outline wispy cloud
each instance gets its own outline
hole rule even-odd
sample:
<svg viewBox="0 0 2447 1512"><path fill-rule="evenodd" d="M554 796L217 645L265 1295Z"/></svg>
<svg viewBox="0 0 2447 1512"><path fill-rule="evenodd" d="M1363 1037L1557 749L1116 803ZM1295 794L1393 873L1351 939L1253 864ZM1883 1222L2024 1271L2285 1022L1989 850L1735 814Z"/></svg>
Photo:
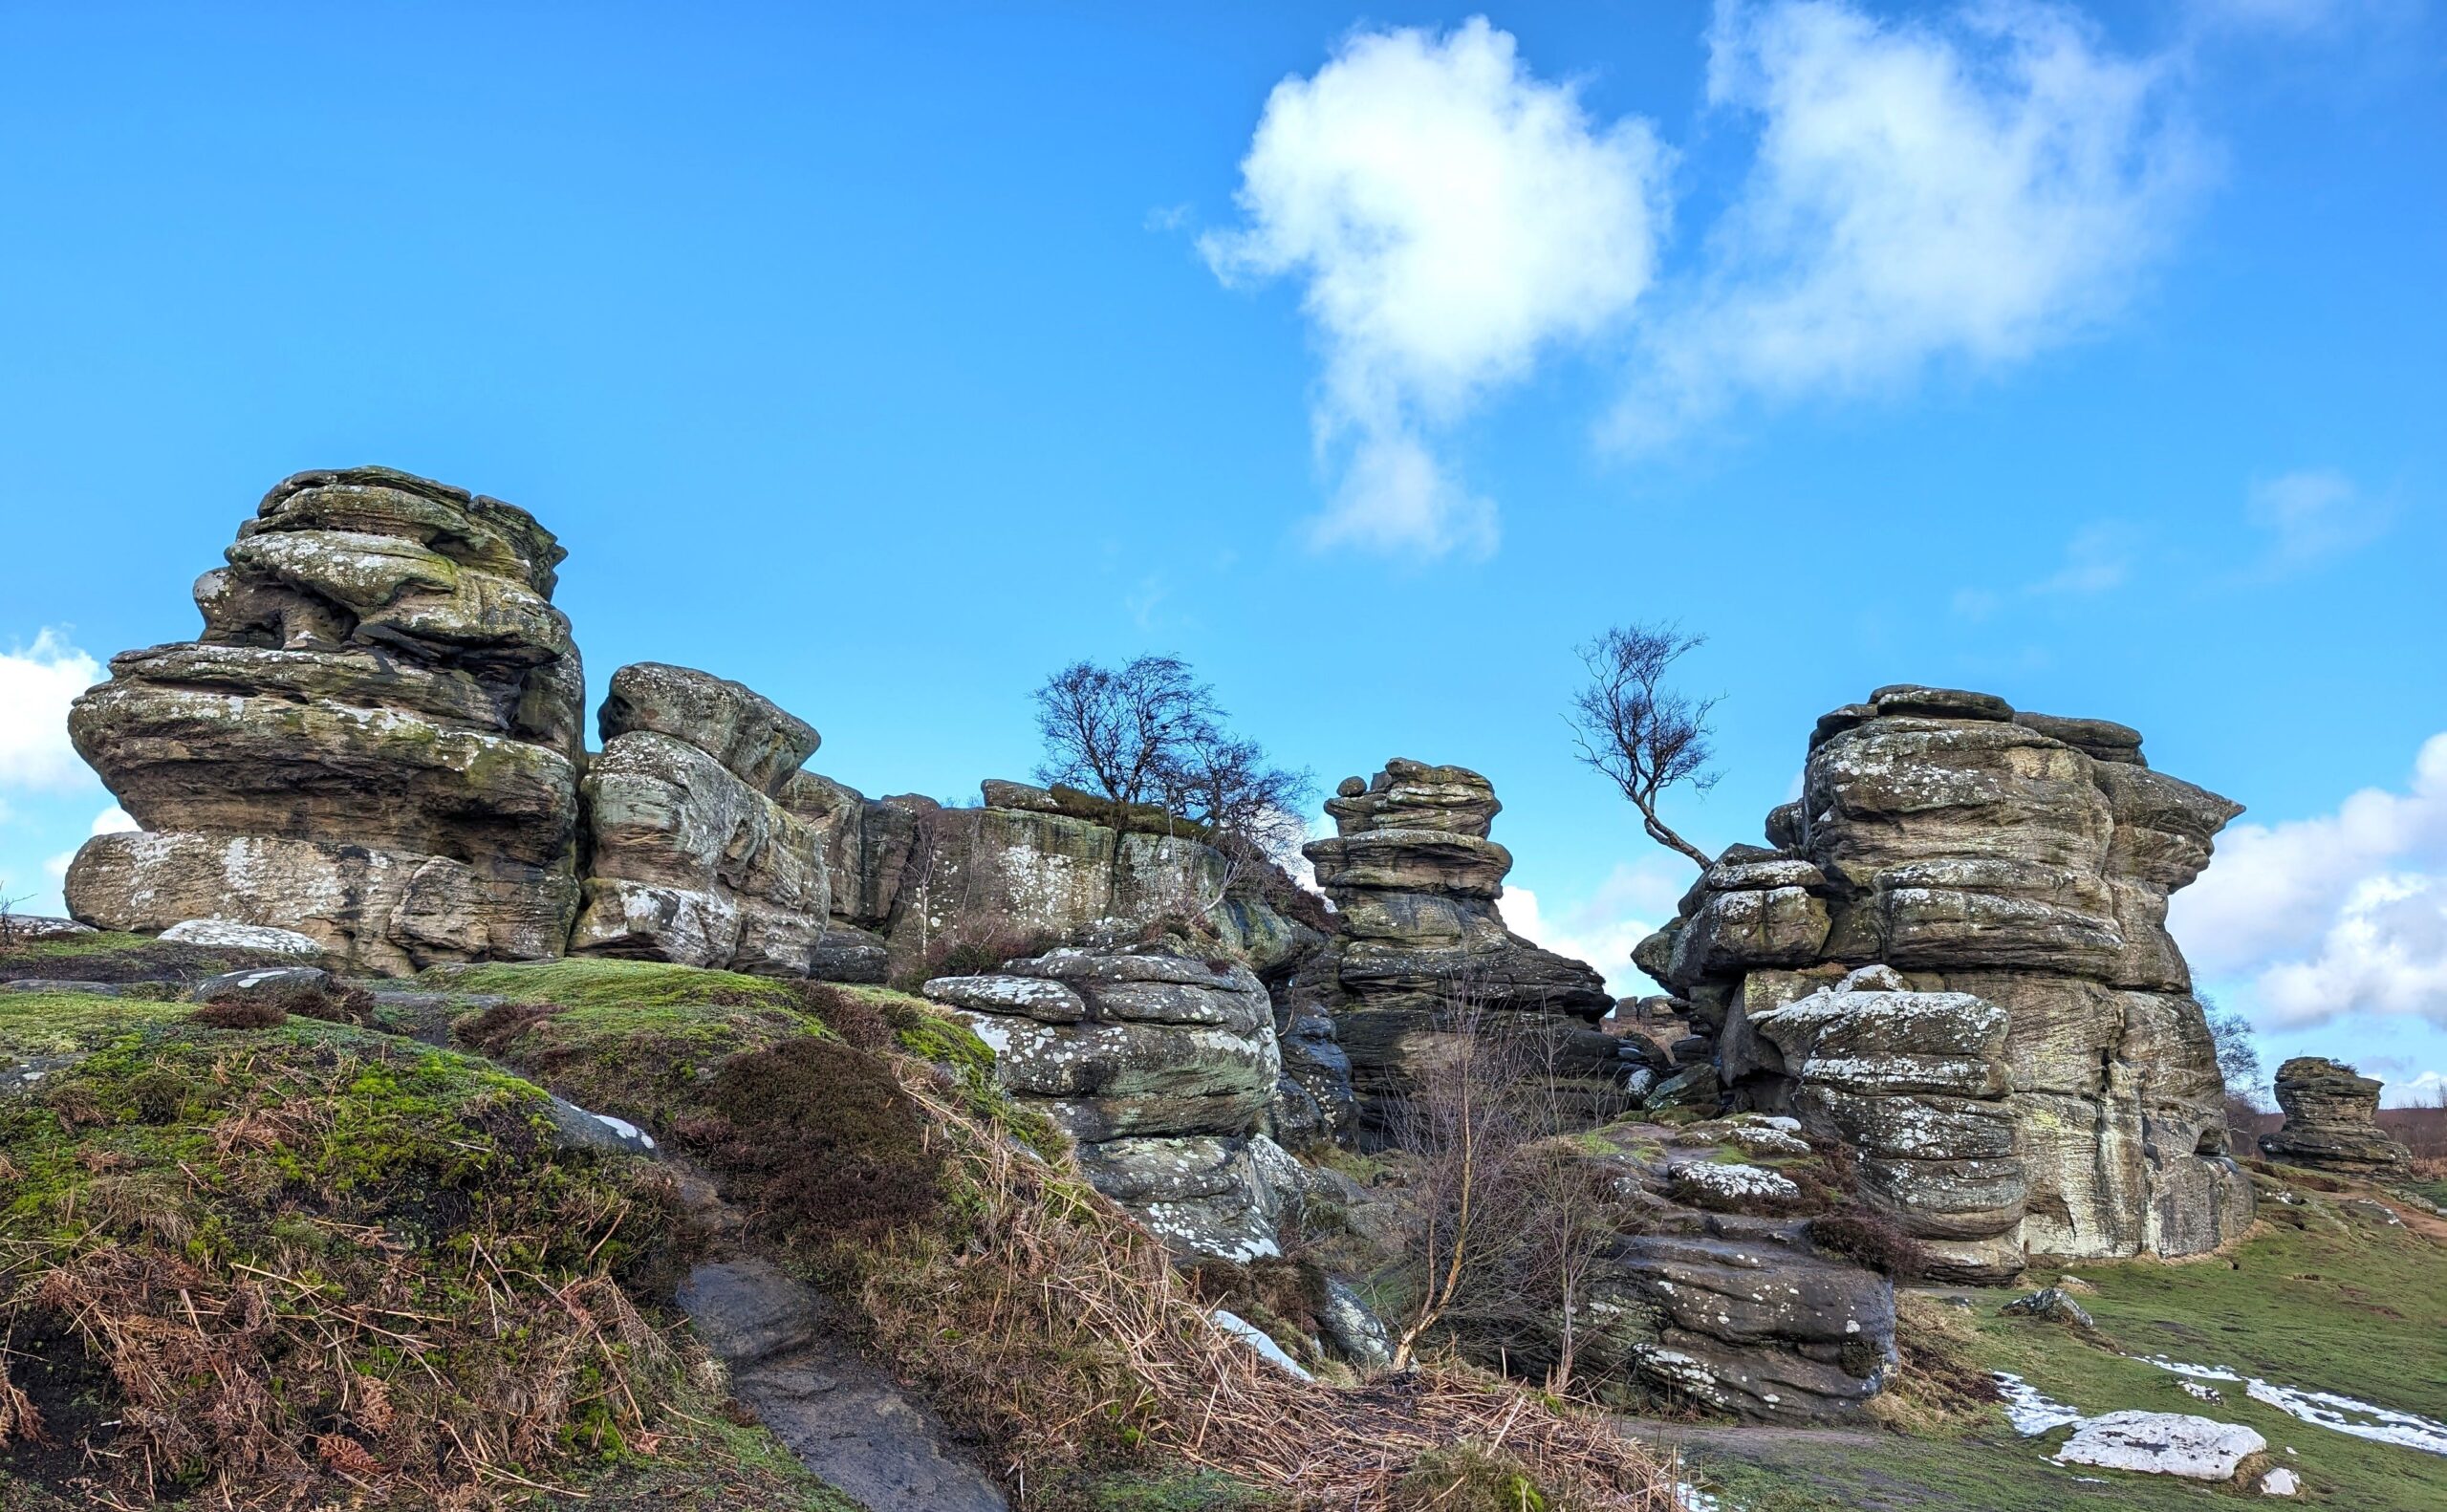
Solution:
<svg viewBox="0 0 2447 1512"><path fill-rule="evenodd" d="M2377 540L2393 523L2393 510L2386 501L2369 498L2350 477L2333 468L2292 471L2255 483L2250 489L2245 517L2266 541L2264 555L2251 575L2263 578L2291 575L2350 553Z"/></svg>
<svg viewBox="0 0 2447 1512"><path fill-rule="evenodd" d="M1494 506L1461 484L1430 441L1494 390L1523 378L1545 350L1615 327L1651 283L1664 214L1665 154L1645 120L1592 121L1572 84L1542 80L1521 59L1514 37L1479 17L1446 32L1412 28L1353 32L1312 76L1286 78L1270 95L1242 169L1243 228L1202 238L1203 254L1225 282L1296 276L1324 368L1311 407L1315 444L1338 479L1326 512L1311 523L1312 542L1418 555L1491 551L1499 533Z"/></svg>
<svg viewBox="0 0 2447 1512"><path fill-rule="evenodd" d="M1955 591L1950 603L1955 615L1974 621L1991 618L2014 602L2037 599L2095 596L2120 588L2131 578L2140 541L2133 528L2121 521L2101 521L2083 526L2068 540L2058 566L2049 573L2008 590L1970 585Z"/></svg>
<svg viewBox="0 0 2447 1512"><path fill-rule="evenodd" d="M2118 54L2076 11L2036 3L1976 4L1921 19L1881 19L1838 0L1720 1L1709 38L1708 103L1757 121L1760 144L1747 181L1710 239L1706 270L1655 333L1613 434L1633 444L1661 443L1747 395L1773 400L1899 387L1943 358L1995 368L2088 333L2128 301L2206 173L2207 156L2174 113L2178 72L2170 59Z"/></svg>
<svg viewBox="0 0 2447 1512"><path fill-rule="evenodd" d="M1645 937L1674 916L1680 896L1690 884L1690 871L1658 863L1618 864L1600 886L1585 897L1559 900L1550 917L1538 893L1522 886L1507 886L1501 905L1506 924L1515 933L1551 951L1591 963L1607 978L1610 989L1619 996L1647 994L1660 989L1630 962L1631 950Z"/></svg>

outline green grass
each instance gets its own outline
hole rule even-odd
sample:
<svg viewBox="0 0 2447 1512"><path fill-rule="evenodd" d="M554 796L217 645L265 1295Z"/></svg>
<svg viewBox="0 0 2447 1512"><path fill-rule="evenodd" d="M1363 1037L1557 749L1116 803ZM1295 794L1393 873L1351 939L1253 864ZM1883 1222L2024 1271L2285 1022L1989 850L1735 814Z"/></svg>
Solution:
<svg viewBox="0 0 2447 1512"><path fill-rule="evenodd" d="M2213 1383L2224 1399L2202 1403L2181 1391L2178 1376L2128 1356L2156 1354L2300 1388L2333 1391L2387 1407L2447 1419L2447 1249L2407 1230L2354 1216L2330 1199L2308 1193L2303 1208L2263 1202L2263 1215L2279 1217L2231 1255L2183 1264L2082 1264L2068 1268L2098 1288L2079 1297L2122 1355L2059 1325L1996 1316L2014 1291L1977 1293L1972 1355L1981 1368L2014 1372L2050 1397L2092 1415L2122 1409L2188 1413L2253 1427L2270 1442L2272 1463L2293 1467L2306 1482L2306 1504L2406 1512L2447 1507L2447 1457L2350 1437L2249 1399L2240 1383ZM1829 1441L1805 1436L1745 1435L1738 1450L1701 1446L1692 1457L1712 1483L1748 1512L1794 1512L1952 1506L1993 1512L2052 1512L2070 1504L2156 1509L2215 1508L2230 1491L2046 1462L2069 1431L2023 1439L1994 1415L1977 1422L1919 1436L1878 1432ZM2028 1277L2030 1285L2056 1279L2050 1269Z"/></svg>
<svg viewBox="0 0 2447 1512"><path fill-rule="evenodd" d="M71 959L141 949L151 943L149 937L127 933L98 931L95 933L44 940L18 941L9 944L0 954L12 962Z"/></svg>
<svg viewBox="0 0 2447 1512"><path fill-rule="evenodd" d="M170 1024L184 1017L190 1005L110 998L85 993L0 993L0 1055L19 1059L68 1054L93 1049L136 1028Z"/></svg>
<svg viewBox="0 0 2447 1512"><path fill-rule="evenodd" d="M445 991L504 996L515 1002L552 1003L571 1009L596 1006L635 1008L698 1005L732 998L781 1005L790 1003L790 986L773 979L654 961L571 957L559 961L430 968L419 980Z"/></svg>

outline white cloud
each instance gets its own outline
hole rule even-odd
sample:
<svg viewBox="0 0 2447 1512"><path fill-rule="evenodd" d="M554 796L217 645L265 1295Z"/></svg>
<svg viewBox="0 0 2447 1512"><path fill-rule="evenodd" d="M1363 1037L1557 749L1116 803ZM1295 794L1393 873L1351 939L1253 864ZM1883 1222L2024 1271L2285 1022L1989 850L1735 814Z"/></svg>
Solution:
<svg viewBox="0 0 2447 1512"><path fill-rule="evenodd" d="M1500 907L1510 930L1558 954L1586 961L1605 975L1610 990L1618 996L1640 996L1662 990L1630 961L1632 948L1675 914L1678 900L1692 879L1689 872L1673 873L1658 866L1622 864L1588 897L1562 905L1549 919L1538 895L1527 887L1506 886Z"/></svg>
<svg viewBox="0 0 2447 1512"><path fill-rule="evenodd" d="M2293 471L2252 485L2245 512L2250 523L2270 537L2263 575L2278 575L2308 568L2366 546L2387 530L2392 511L2382 502L2367 499L2351 478L2332 468Z"/></svg>
<svg viewBox="0 0 2447 1512"><path fill-rule="evenodd" d="M1428 438L1496 388L1524 377L1550 346L1597 335L1619 322L1650 284L1662 224L1665 156L1646 121L1592 122L1571 84L1543 81L1522 64L1514 38L1478 17L1446 33L1413 28L1353 32L1311 77L1288 77L1271 92L1241 172L1245 228L1200 239L1208 263L1225 282L1296 274L1325 367L1311 411L1320 454L1341 460L1343 480L1311 534L1315 542L1425 554L1492 549L1495 511L1456 481L1428 448Z"/></svg>
<svg viewBox="0 0 2447 1512"><path fill-rule="evenodd" d="M93 657L72 646L56 629L44 628L30 646L0 655L0 786L68 791L93 783L93 775L72 747L65 728L70 702L102 678L102 667Z"/></svg>
<svg viewBox="0 0 2447 1512"><path fill-rule="evenodd" d="M2202 152L2171 119L2175 60L2117 55L2075 11L2019 0L1963 6L1938 18L1883 21L1837 0L1720 1L1709 38L1708 102L1757 118L1761 140L1748 180L1710 238L1708 272L1652 338L1649 364L1615 418L1618 437L1635 444L1658 443L1747 392L1773 399L1898 385L1939 358L1988 366L2018 360L2084 333L2119 308L2161 247L2204 167Z"/></svg>
<svg viewBox="0 0 2447 1512"><path fill-rule="evenodd" d="M139 831L141 827L122 809L115 804L100 812L94 821L89 831L89 836Z"/></svg>
<svg viewBox="0 0 2447 1512"><path fill-rule="evenodd" d="M2407 1078L2388 1080L2382 1090L2381 1106L2396 1108L2447 1106L2447 1073L2434 1069Z"/></svg>
<svg viewBox="0 0 2447 1512"><path fill-rule="evenodd" d="M2200 880L2173 898L2171 922L2189 958L2206 976L2248 979L2264 1021L2273 1026L2307 1026L2353 1013L2415 1015L2447 1027L2447 732L2423 743L2408 790L2363 789L2348 797L2334 813L2273 825L2241 824L2220 837L2217 856Z"/></svg>

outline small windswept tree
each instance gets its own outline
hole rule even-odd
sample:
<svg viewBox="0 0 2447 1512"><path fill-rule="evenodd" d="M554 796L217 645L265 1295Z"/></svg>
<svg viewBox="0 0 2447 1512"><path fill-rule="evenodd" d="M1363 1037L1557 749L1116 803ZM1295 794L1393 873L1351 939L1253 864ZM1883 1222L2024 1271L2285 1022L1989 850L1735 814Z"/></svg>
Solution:
<svg viewBox="0 0 2447 1512"><path fill-rule="evenodd" d="M1712 788L1720 774L1711 769L1713 732L1707 719L1719 699L1695 699L1663 686L1668 671L1680 657L1705 642L1703 636L1682 634L1677 626L1636 624L1610 629L1578 650L1590 676L1566 717L1575 731L1578 759L1610 778L1640 813L1645 832L1657 843L1680 853L1704 870L1713 859L1667 825L1658 810L1661 795L1679 785L1700 793Z"/></svg>
<svg viewBox="0 0 2447 1512"><path fill-rule="evenodd" d="M1151 804L1206 828L1231 865L1231 875L1253 859L1279 861L1305 832L1297 812L1314 788L1310 773L1274 767L1257 742L1232 732L1211 691L1179 658L1147 656L1114 670L1082 660L1058 671L1034 693L1046 754L1035 774L1040 781L1086 788L1122 805Z"/></svg>

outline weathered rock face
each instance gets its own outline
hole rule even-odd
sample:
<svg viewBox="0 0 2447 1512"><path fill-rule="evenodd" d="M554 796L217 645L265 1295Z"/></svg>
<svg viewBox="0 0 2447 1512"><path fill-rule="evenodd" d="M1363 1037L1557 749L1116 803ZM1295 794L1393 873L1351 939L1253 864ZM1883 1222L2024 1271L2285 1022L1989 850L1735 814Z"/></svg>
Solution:
<svg viewBox="0 0 2447 1512"><path fill-rule="evenodd" d="M1186 1252L1245 1261L1278 1252L1272 1220L1281 1199L1265 1175L1268 1162L1285 1158L1258 1130L1282 1069L1267 989L1244 965L1159 953L1107 953L1067 949L1011 962L998 974L937 979L924 984L926 997L954 1008L996 1053L996 1074L1013 1093L1041 1107L1078 1142L1081 1167L1099 1189L1130 1208L1165 1242Z"/></svg>
<svg viewBox="0 0 2447 1512"><path fill-rule="evenodd" d="M1768 815L1769 848L1733 846L1692 890L1674 923L1643 943L1634 958L1685 1003L1693 1029L1714 1041L1736 1105L1814 1107L1818 1120L1860 1144L1873 1199L1882 1188L1967 1273L1999 1272L2021 1251L2073 1257L2195 1253L2214 1247L2249 1222L2249 1184L2227 1156L2215 1051L2180 954L2164 928L2168 894L2196 878L2237 804L2147 767L2137 732L2105 722L2021 714L1991 695L1897 685L1821 718L1811 742L1801 799ZM1862 965L1894 967L1893 985L1925 1004L1837 1003L1830 1010L1894 1072L1848 1069L1804 1098L1812 1072L1758 1053L1762 1025ZM1918 1050L1915 1038L1943 1021L1980 1042ZM1923 1054L1951 1061L1962 1087L1910 1063ZM1934 1142L1913 1155L1897 1141L1925 1134ZM1818 1022L1819 1007L1787 1024Z"/></svg>
<svg viewBox="0 0 2447 1512"><path fill-rule="evenodd" d="M567 620L550 601L563 550L530 515L505 503L385 468L300 473L273 488L194 594L206 623L200 639L115 657L111 680L79 698L70 716L70 735L142 832L97 836L81 850L66 879L72 913L106 927L154 932L189 918L222 918L309 934L349 969L402 972L445 960L546 958L559 953L577 901L574 863L583 677Z"/></svg>
<svg viewBox="0 0 2447 1512"><path fill-rule="evenodd" d="M1348 778L1326 807L1339 832L1303 848L1336 911L1334 939L1295 983L1295 996L1312 997L1330 1011L1350 1064L1358 1122L1373 1136L1382 1136L1408 1082L1406 1065L1433 1046L1437 1023L1458 996L1483 1011L1548 1016L1560 1038L1607 1038L1587 1026L1613 1006L1600 975L1587 964L1549 953L1506 929L1497 903L1512 856L1487 835L1500 806L1487 780L1466 768L1395 759L1370 782ZM1616 1050L1611 1043L1582 1048L1581 1057L1613 1070Z"/></svg>
<svg viewBox="0 0 2447 1512"><path fill-rule="evenodd" d="M744 686L688 669L647 663L619 668L600 714L603 749L590 761L581 786L586 816L587 877L570 945L572 953L640 958L780 976L810 976L829 923L829 877L818 834L774 798L819 741L813 729Z"/></svg>
<svg viewBox="0 0 2447 1512"><path fill-rule="evenodd" d="M1224 949L1264 973L1282 974L1322 943L1316 932L1287 918L1192 829L1167 834L1159 811L1103 815L1132 829L1094 818L1095 799L991 779L984 785L986 807L955 810L916 795L871 800L836 782L802 772L788 781L780 801L820 836L833 901L832 932L825 948L838 959L819 974L840 980L880 980L930 961L948 941L1007 946L1015 953L1072 936L1101 919L1143 923L1170 915L1198 912L1218 929Z"/></svg>
<svg viewBox="0 0 2447 1512"><path fill-rule="evenodd" d="M2316 1057L2298 1057L2285 1062L2276 1074L2273 1091L2286 1118L2280 1131L2260 1136L2260 1149L2273 1160L2368 1177L2402 1174L2410 1166L2411 1151L2379 1130L2374 1119L2383 1083L2359 1075L2346 1064Z"/></svg>

